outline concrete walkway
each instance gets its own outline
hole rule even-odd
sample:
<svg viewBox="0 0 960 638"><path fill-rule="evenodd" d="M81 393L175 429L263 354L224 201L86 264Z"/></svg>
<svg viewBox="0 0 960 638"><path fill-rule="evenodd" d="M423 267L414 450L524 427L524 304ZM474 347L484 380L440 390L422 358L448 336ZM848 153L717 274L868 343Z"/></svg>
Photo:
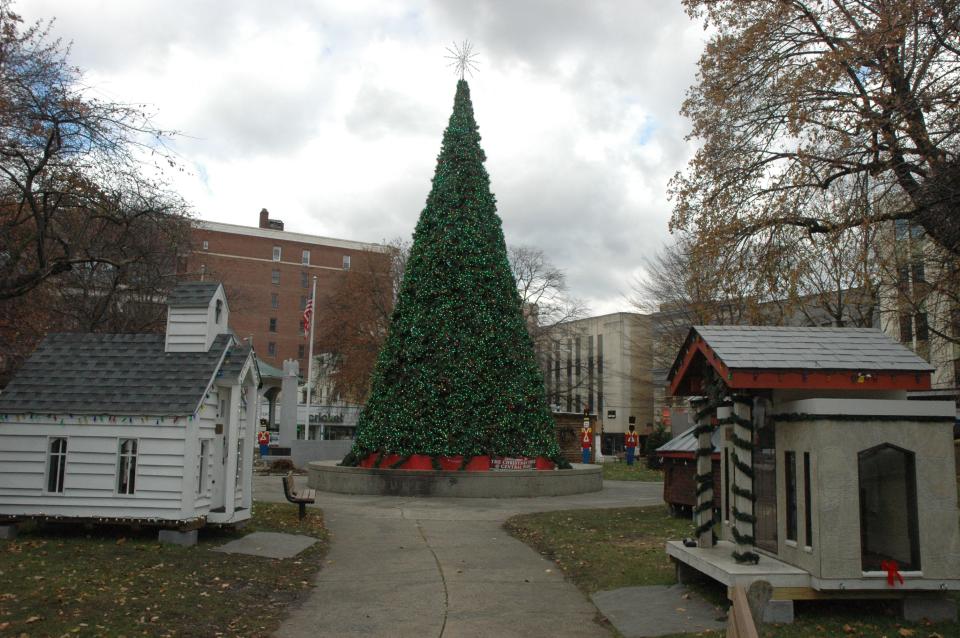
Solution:
<svg viewBox="0 0 960 638"><path fill-rule="evenodd" d="M281 637L372 636L398 636L452 638L479 636L540 636L575 637L610 636L594 619L597 611L592 603L560 574L555 565L503 531L501 523L514 514L544 511L650 505L661 503L662 484L607 481L602 492L582 495L521 499L461 499L354 496L318 493L317 506L322 508L332 537L331 549L310 598L288 618L276 634ZM280 476L255 476L255 493L257 500L284 502Z"/></svg>

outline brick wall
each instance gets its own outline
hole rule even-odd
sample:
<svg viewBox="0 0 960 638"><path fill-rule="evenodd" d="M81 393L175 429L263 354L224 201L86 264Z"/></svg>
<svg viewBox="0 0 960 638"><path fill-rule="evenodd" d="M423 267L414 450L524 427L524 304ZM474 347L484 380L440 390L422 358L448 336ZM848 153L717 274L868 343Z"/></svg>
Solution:
<svg viewBox="0 0 960 638"><path fill-rule="evenodd" d="M313 276L317 277L318 312L323 312L322 301L344 273L343 258L349 255L354 263L365 250L360 244L357 248L322 245L278 237L260 237L208 229L201 226L193 230L193 250L181 268L192 278L198 278L202 268L206 279L220 280L224 285L230 309L230 326L241 339L252 336L257 355L266 362L280 368L284 359L298 359L302 371L306 372L307 341L300 331L304 300L310 297ZM309 265L301 264L302 250L310 250ZM281 247L281 258L279 262L273 260L273 246ZM279 271L279 283L273 283L273 270ZM275 333L270 330L270 319L276 319ZM273 295L277 296L277 308L273 307ZM274 344L274 353L270 352L270 343Z"/></svg>

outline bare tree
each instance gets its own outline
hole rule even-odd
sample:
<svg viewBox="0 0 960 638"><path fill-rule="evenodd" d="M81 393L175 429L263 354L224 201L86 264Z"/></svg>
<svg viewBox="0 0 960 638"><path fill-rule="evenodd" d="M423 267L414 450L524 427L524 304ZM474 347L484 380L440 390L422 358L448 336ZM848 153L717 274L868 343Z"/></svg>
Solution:
<svg viewBox="0 0 960 638"><path fill-rule="evenodd" d="M683 0L689 15L710 25L712 34L699 63L699 83L692 87L681 111L694 122L691 136L703 142L685 171L674 176L670 189L676 205L670 227L695 231L699 240L734 248L753 237L767 238L771 229L793 226L809 233L834 233L881 221L908 220L924 229L929 237L954 257L960 255L960 159L957 154L960 117L960 7L955 0L835 0L831 2L727 0ZM819 191L863 190L869 195L867 207L818 207L813 200Z"/></svg>
<svg viewBox="0 0 960 638"><path fill-rule="evenodd" d="M326 297L319 300L315 329L317 334L315 348L321 362L315 381L331 380L336 392L351 402L363 403L368 395L371 375L381 346L387 334L410 243L397 239L387 243L384 251L366 251L352 260L351 268L339 274L339 279Z"/></svg>
<svg viewBox="0 0 960 638"><path fill-rule="evenodd" d="M83 86L81 72L67 63L68 48L49 36L50 23L37 23L24 28L8 0L0 0L0 300L21 296L54 277L81 267L106 272L101 266L136 269L144 257L142 237L176 243L182 234L187 205L158 180L163 168L173 161L161 146L165 133L152 125L150 116L142 106L102 101Z"/></svg>

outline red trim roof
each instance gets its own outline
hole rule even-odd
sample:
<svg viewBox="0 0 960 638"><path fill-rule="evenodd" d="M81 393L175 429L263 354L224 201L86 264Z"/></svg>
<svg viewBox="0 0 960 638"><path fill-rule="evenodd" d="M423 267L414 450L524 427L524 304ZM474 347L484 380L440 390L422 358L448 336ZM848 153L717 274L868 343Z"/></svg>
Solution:
<svg viewBox="0 0 960 638"><path fill-rule="evenodd" d="M883 363L864 363L855 367L848 367L849 353L834 358L820 348L814 363L789 366L765 353L763 338L768 342L777 336L777 328L757 329L757 347L752 359L744 355L741 347L736 353L737 366L730 366L724 360L722 354L708 343L709 339L701 335L697 327L692 327L668 377L670 394L676 396L691 396L703 393L703 369L707 364L719 375L731 390L791 389L812 390L901 390L916 391L929 390L931 386L931 370L928 364L906 350L919 364L909 361L910 369L903 369L899 361L890 363L890 369L882 369ZM877 331L870 331L871 344L880 343L885 349L905 349ZM803 329L802 335L816 341L818 328ZM844 329L823 328L824 334L835 339ZM782 329L784 335L794 336L800 329ZM724 332L721 327L710 326L704 332ZM733 330L749 331L752 327L728 327ZM865 332L861 329L852 329L858 337ZM770 349L782 352L783 346ZM802 343L795 347L802 352ZM864 358L868 358L871 352L867 351Z"/></svg>

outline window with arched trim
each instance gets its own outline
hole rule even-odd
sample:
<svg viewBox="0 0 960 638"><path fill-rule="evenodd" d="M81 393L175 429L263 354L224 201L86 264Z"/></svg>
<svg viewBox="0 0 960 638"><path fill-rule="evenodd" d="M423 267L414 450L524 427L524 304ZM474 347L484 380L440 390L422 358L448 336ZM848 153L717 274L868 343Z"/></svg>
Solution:
<svg viewBox="0 0 960 638"><path fill-rule="evenodd" d="M222 310L223 304L222 300L217 299L216 303L215 312L215 322L218 326L221 321Z"/></svg>
<svg viewBox="0 0 960 638"><path fill-rule="evenodd" d="M867 571L883 571L882 562L895 561L899 570L921 570L919 546L915 454L891 444L883 444L858 453L858 478L860 509L860 525L862 570Z"/></svg>

